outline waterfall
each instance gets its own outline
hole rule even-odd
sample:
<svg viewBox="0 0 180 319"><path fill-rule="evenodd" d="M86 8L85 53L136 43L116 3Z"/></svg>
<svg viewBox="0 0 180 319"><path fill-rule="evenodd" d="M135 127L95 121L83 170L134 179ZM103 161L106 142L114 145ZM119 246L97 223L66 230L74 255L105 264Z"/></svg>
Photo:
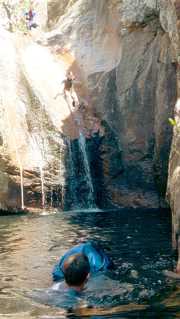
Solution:
<svg viewBox="0 0 180 319"><path fill-rule="evenodd" d="M85 208L94 208L96 207L94 197L94 190L91 175L89 163L87 154L86 149L86 141L84 135L80 132L78 141L80 150L81 150L83 162L84 167L86 176L87 192L88 192L87 197L88 200L87 205L88 207Z"/></svg>
<svg viewBox="0 0 180 319"><path fill-rule="evenodd" d="M68 189L66 197L66 201L65 201L67 209L92 209L96 208L94 197L94 190L91 176L90 169L87 152L86 151L86 141L84 135L80 132L78 140L74 140L66 139L68 149L68 153L67 172L68 170L67 185Z"/></svg>
<svg viewBox="0 0 180 319"><path fill-rule="evenodd" d="M20 166L20 176L21 190L21 208L24 209L24 190L23 175L23 169L21 163Z"/></svg>
<svg viewBox="0 0 180 319"><path fill-rule="evenodd" d="M50 192L50 206L52 210L53 207L53 189L51 185Z"/></svg>
<svg viewBox="0 0 180 319"><path fill-rule="evenodd" d="M71 141L68 137L66 141L68 148L68 157L69 155L68 161L69 165L68 166L68 182L67 182L69 189L69 195L67 198L68 205L73 209L87 209L96 208L94 196L94 190L89 163L86 147L86 140L82 130L83 125L81 117L78 112L75 116L71 107L71 103L66 99L69 108L73 118L75 125L77 125L79 136L78 140ZM78 99L77 95L76 97L77 101Z"/></svg>
<svg viewBox="0 0 180 319"><path fill-rule="evenodd" d="M69 169L70 187L70 194L72 202L71 204L72 208L71 206L72 209L77 208L75 209L79 208L79 202L77 196L77 184L76 180L77 178L75 170L75 166L74 163L72 150L71 146L71 142L69 138L67 138L67 142L69 158Z"/></svg>
<svg viewBox="0 0 180 319"><path fill-rule="evenodd" d="M42 200L41 198L42 202L42 207L44 210L45 206L45 198L44 183L44 174L42 166L38 167L40 168L40 172L41 186L41 196Z"/></svg>
<svg viewBox="0 0 180 319"><path fill-rule="evenodd" d="M61 207L65 206L64 205L64 196L65 192L64 185L64 174L62 164L62 160L63 160L62 156L64 147L64 143L62 143L62 140L59 145L60 145L59 152L60 156L59 154L59 179L61 187Z"/></svg>
<svg viewBox="0 0 180 319"><path fill-rule="evenodd" d="M37 134L33 133L32 133L30 137L30 141L32 149L33 155L34 164L38 167L40 175L41 191L41 201L42 207L44 210L45 206L45 197L44 180L44 170L43 172L44 164L44 152L43 148L40 144L41 141L39 136Z"/></svg>

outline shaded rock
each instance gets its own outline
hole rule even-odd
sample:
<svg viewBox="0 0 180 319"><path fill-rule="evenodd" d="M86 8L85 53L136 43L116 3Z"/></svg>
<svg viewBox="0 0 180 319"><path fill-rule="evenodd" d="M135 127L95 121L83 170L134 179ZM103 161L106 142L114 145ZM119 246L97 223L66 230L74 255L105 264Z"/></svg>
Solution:
<svg viewBox="0 0 180 319"><path fill-rule="evenodd" d="M121 165L116 162L113 168L115 177L120 165L124 168L118 176L111 181L107 178L112 174L108 171L104 169L105 183L114 201L120 205L158 207L159 205L159 197L155 180L162 194L164 194L166 188L168 159L172 134L171 129L168 123L168 118L172 116L176 95L176 69L172 63L171 48L171 44L168 36L161 32L157 34L146 28L146 29L132 32L122 39L122 57L119 65L116 69L105 76L99 84L99 92L95 91L93 100L94 106L99 115L108 123L120 148ZM90 77L90 85L96 81L96 77ZM110 159L110 153L108 148L106 157ZM113 151L118 152L117 146Z"/></svg>
<svg viewBox="0 0 180 319"><path fill-rule="evenodd" d="M180 157L179 149L180 141L179 127L180 123L180 57L180 1L176 0L172 6L169 1L164 7L168 16L166 26L172 40L174 51L174 63L177 68L177 91L178 99L176 103L175 110L175 118L177 125L174 127L173 138L170 157L169 164L168 184L167 191L167 195L172 211L172 220L173 230L172 228L173 236L173 247L178 250L178 259L177 270L180 274L180 213L179 207L180 203L180 185L179 181Z"/></svg>

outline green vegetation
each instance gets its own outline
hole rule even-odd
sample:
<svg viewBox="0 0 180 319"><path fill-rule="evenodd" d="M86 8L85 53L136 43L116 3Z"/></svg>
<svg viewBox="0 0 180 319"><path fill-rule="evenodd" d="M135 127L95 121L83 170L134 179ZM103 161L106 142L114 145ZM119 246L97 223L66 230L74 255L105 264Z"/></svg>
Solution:
<svg viewBox="0 0 180 319"><path fill-rule="evenodd" d="M176 135L177 133L179 136L180 132L180 126L179 128L178 124L175 119L170 118L168 119L170 124L174 127L175 127L176 131ZM179 155L180 157L180 152L177 148L177 146L175 146L174 149L175 153Z"/></svg>
<svg viewBox="0 0 180 319"><path fill-rule="evenodd" d="M175 119L169 118L169 123L173 126L177 126L177 123Z"/></svg>

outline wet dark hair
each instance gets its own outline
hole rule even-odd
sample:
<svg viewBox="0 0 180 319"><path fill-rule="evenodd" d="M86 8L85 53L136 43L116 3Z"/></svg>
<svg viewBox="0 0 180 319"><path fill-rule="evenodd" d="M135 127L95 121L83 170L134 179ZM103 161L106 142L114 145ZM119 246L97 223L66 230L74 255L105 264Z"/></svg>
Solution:
<svg viewBox="0 0 180 319"><path fill-rule="evenodd" d="M88 259L84 254L76 254L72 256L71 256L65 261L64 266L64 270L63 270L66 283L70 286L78 286L82 285L85 281L90 271L90 267Z"/></svg>

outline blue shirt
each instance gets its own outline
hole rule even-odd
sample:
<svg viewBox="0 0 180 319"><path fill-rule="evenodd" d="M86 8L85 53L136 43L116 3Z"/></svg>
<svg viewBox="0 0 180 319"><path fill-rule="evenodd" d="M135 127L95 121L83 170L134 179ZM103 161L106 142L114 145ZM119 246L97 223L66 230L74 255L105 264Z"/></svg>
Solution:
<svg viewBox="0 0 180 319"><path fill-rule="evenodd" d="M87 242L82 244L75 246L65 253L65 255L60 258L59 262L55 265L53 270L52 272L52 276L54 281L58 281L64 279L64 275L63 271L64 267L64 263L69 257L74 255L77 254L83 254L88 258L90 266L90 272L92 273L96 273L100 271L103 271L111 267L111 263L110 259L106 256L102 249L98 247L95 243L91 242Z"/></svg>

